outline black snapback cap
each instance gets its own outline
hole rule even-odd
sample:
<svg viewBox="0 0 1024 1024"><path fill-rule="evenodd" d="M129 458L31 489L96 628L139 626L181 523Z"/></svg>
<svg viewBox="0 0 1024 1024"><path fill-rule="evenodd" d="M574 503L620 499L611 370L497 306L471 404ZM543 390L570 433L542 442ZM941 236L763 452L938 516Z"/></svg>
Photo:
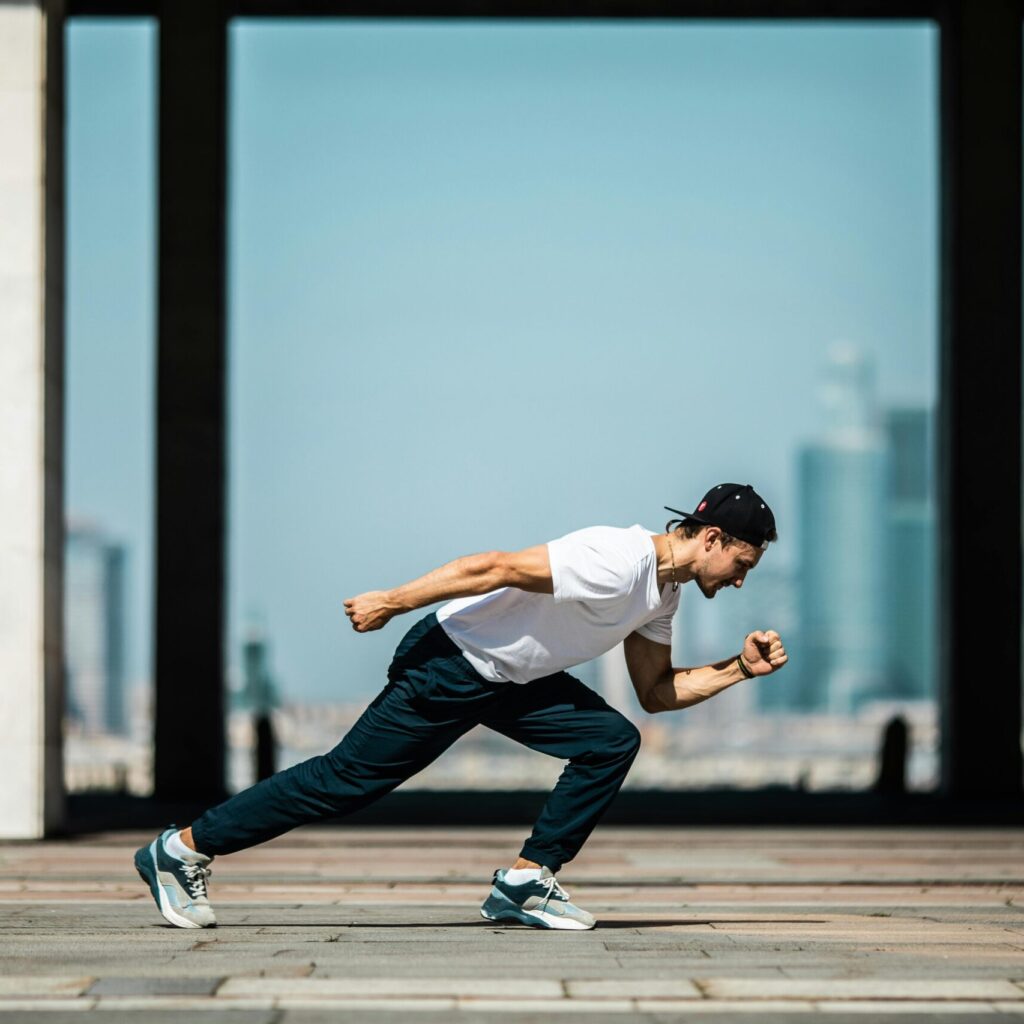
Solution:
<svg viewBox="0 0 1024 1024"><path fill-rule="evenodd" d="M767 503L754 490L751 485L741 485L733 483L723 483L710 489L693 512L689 513L665 506L667 510L682 517L702 524L718 526L727 533L760 549L766 549L775 532L775 518Z"/></svg>

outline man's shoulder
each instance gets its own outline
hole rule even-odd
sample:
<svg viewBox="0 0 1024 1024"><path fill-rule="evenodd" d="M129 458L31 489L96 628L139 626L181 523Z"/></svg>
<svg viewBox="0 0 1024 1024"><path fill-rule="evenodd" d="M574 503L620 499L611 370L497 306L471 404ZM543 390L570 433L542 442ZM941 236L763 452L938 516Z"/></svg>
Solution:
<svg viewBox="0 0 1024 1024"><path fill-rule="evenodd" d="M653 536L653 532L638 524L627 526L615 526L603 524L598 524L579 528L562 536L570 537L590 535L599 536L608 536L611 540L620 537L633 536L648 537Z"/></svg>
<svg viewBox="0 0 1024 1024"><path fill-rule="evenodd" d="M569 533L549 543L556 545L592 551L596 554L605 553L634 561L649 557L653 552L652 532L637 523L627 527L600 525L585 527Z"/></svg>

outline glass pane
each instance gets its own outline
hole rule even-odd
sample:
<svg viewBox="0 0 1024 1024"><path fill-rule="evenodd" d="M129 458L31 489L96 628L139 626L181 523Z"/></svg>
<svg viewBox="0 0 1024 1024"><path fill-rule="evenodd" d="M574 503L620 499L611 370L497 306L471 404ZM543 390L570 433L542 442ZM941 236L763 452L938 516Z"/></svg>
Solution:
<svg viewBox="0 0 1024 1024"><path fill-rule="evenodd" d="M933 482L928 451L936 377L936 31L926 23L763 25L690 23L238 22L232 24L230 85L231 605L235 687L242 692L242 641L257 635L278 688L282 764L329 749L382 685L393 648L420 612L370 634L354 635L341 612L344 597L397 585L465 552L526 547L593 524L663 526L666 504L691 509L714 482L752 482L775 508L781 538L742 587L707 601L686 585L675 629L676 664L703 664L737 653L748 630L777 628L793 654L784 672L680 713L650 717L637 707L619 649L576 672L641 725L646 740L628 786L865 786L873 783L882 728L900 714L910 723L912 784L934 782L934 680L923 640L933 616ZM411 784L546 787L561 766L478 730ZM250 729L245 714L235 720L240 745ZM248 781L244 750L233 783Z"/></svg>
<svg viewBox="0 0 1024 1024"><path fill-rule="evenodd" d="M66 503L67 517L65 623L67 706L65 733L66 780L69 790L124 789L140 795L151 792L151 685L153 368L155 300L155 120L156 22L152 19L74 19L66 26L66 165L67 253L66 334Z"/></svg>

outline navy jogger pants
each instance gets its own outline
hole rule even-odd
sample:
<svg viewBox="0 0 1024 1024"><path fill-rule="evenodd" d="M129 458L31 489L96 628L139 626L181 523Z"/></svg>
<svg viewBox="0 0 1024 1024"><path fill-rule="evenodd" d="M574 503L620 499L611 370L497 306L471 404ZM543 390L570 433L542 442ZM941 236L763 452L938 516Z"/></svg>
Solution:
<svg viewBox="0 0 1024 1024"><path fill-rule="evenodd" d="M268 840L302 824L343 816L375 801L430 764L462 735L480 723L531 748L568 761L520 855L556 871L575 856L620 788L641 742L636 727L580 681L563 672L524 684L487 681L477 673L431 614L418 622L404 637L388 671L389 682L334 750L277 773L204 813L192 826L193 841L200 852L213 856L235 852Z"/></svg>

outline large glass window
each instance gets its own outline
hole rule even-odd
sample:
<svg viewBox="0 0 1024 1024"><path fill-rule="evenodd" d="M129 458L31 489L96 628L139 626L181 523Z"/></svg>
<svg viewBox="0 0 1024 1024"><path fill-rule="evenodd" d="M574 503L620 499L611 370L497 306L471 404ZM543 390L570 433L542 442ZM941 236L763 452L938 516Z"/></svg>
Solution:
<svg viewBox="0 0 1024 1024"><path fill-rule="evenodd" d="M646 744L627 784L664 787L735 786L865 787L873 783L882 730L909 727L911 785L927 788L935 779L935 682L926 639L933 621L934 505L930 447L936 378L936 33L932 25L292 21L235 21L230 32L231 637L238 714L257 692L274 704L284 764L330 747L383 684L391 652L416 615L374 634L353 634L341 610L344 597L399 584L465 552L526 547L591 524L664 526L664 504L690 509L714 482L751 482L775 508L781 537L743 587L708 601L688 585L676 623L675 663L702 664L736 653L750 629L777 628L793 654L785 671L675 715L645 716L633 699L619 650L577 673L640 724ZM414 784L488 787L548 785L561 766L480 731L463 740ZM233 785L249 781L242 761L234 764ZM248 736L245 716L236 718L238 745Z"/></svg>
<svg viewBox="0 0 1024 1024"><path fill-rule="evenodd" d="M66 570L65 625L66 676L65 765L68 790L119 789L142 794L152 791L151 744L151 682L153 373L155 290L155 91L157 30L154 19L74 19L66 26L66 208L67 212L66 377Z"/></svg>

